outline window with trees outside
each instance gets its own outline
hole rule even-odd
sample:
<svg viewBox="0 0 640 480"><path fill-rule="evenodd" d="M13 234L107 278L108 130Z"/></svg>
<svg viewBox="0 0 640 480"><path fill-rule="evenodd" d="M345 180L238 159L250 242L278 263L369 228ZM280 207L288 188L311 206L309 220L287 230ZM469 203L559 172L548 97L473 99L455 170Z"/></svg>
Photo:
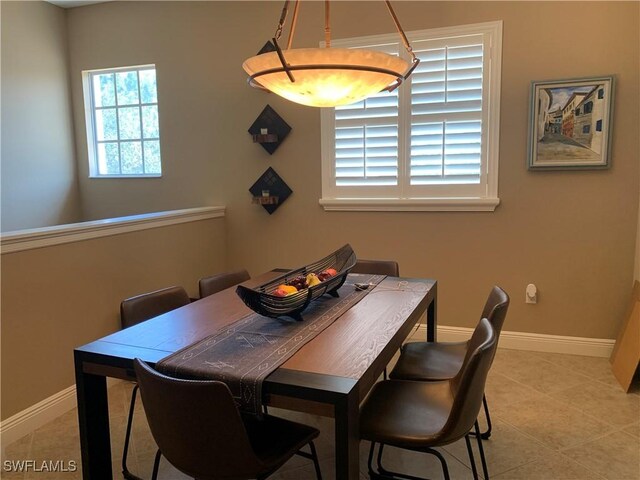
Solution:
<svg viewBox="0 0 640 480"><path fill-rule="evenodd" d="M162 172L161 161L158 103L155 66L148 65L105 70L83 71L90 177L160 177Z"/></svg>
<svg viewBox="0 0 640 480"><path fill-rule="evenodd" d="M498 204L498 155L502 21L410 32L406 35L420 63L411 76L395 91L380 93L356 104L322 109L322 205L327 210L434 210L493 211ZM334 47L375 49L410 59L397 34L391 34L332 41Z"/></svg>

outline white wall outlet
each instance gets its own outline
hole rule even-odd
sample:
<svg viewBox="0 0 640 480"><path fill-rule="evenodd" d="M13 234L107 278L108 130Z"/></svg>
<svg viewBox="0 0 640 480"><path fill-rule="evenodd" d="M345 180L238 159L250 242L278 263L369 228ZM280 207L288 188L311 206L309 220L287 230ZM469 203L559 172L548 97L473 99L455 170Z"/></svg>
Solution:
<svg viewBox="0 0 640 480"><path fill-rule="evenodd" d="M536 304L537 302L537 294L538 294L536 285L534 284L528 284L526 288L525 297L525 302L528 304Z"/></svg>

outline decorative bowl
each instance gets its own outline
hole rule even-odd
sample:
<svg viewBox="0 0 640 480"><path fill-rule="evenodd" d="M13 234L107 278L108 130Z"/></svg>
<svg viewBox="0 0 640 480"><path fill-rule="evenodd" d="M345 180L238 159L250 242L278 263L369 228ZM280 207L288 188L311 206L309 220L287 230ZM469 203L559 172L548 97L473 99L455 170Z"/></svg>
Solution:
<svg viewBox="0 0 640 480"><path fill-rule="evenodd" d="M237 287L236 292L248 307L257 313L268 317L289 316L297 320L302 320L301 312L305 310L311 301L325 294L329 294L333 296L338 296L337 290L341 287L345 280L347 275L356 262L356 256L350 245L347 244L322 259L294 270L289 271L261 285L251 288L241 285ZM313 273L319 273L329 268L334 268L338 273L318 284L298 291L284 297L273 294L280 284L286 284L298 276Z"/></svg>

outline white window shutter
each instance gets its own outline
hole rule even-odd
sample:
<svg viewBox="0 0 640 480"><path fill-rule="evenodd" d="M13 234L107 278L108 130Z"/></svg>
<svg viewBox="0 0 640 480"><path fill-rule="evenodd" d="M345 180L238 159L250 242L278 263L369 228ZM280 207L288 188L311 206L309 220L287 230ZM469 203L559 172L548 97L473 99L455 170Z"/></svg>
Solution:
<svg viewBox="0 0 640 480"><path fill-rule="evenodd" d="M450 39L442 46L440 40L418 42L414 50L421 61L411 79L410 185L431 185L476 184L480 182L482 158L481 154L483 81L483 51L482 38L478 36L477 44L467 37L459 39Z"/></svg>
<svg viewBox="0 0 640 480"><path fill-rule="evenodd" d="M382 92L357 103L335 108L335 178L336 186L348 187L387 186L398 184L398 94L397 90L393 92ZM383 51L390 54L397 54L397 45L383 45L385 46L366 47Z"/></svg>
<svg viewBox="0 0 640 480"><path fill-rule="evenodd" d="M411 76L395 92L378 94L356 104L322 110L322 204L326 210L412 211L427 210L493 211L499 203L497 184L498 180L502 22L486 23L407 32L413 51L421 61ZM408 59L409 55L394 34L333 41L335 47L376 49Z"/></svg>

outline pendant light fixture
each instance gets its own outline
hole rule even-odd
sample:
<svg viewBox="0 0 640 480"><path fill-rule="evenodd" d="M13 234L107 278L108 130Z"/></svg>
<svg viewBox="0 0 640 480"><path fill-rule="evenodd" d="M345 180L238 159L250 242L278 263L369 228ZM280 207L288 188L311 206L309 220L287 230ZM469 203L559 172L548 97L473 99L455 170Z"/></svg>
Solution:
<svg viewBox="0 0 640 480"><path fill-rule="evenodd" d="M249 76L248 82L251 86L275 93L293 102L313 107L333 107L357 102L381 91L393 91L409 76L419 63L419 59L415 55L389 1L385 2L405 48L411 58L411 62L396 56L373 50L361 49L331 48L330 11L330 1L325 0L325 47L291 49L296 26L300 0L295 0L293 16L286 49L282 50L278 42L281 36L289 9L289 0L285 0L281 16L273 40L275 51L265 53L249 58L242 65Z"/></svg>

